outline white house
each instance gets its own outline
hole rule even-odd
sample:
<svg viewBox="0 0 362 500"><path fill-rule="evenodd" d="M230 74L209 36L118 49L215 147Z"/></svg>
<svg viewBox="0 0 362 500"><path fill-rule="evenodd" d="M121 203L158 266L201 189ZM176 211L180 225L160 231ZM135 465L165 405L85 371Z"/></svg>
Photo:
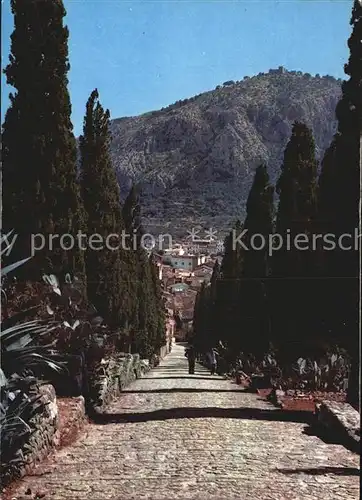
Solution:
<svg viewBox="0 0 362 500"><path fill-rule="evenodd" d="M192 271L198 266L206 262L206 255L170 255L169 258L170 265L175 268L180 269Z"/></svg>

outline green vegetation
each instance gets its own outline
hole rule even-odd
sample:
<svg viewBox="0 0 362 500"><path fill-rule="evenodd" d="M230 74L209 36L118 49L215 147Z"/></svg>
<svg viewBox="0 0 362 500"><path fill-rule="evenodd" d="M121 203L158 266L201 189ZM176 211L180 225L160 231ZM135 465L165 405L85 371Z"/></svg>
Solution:
<svg viewBox="0 0 362 500"><path fill-rule="evenodd" d="M101 106L97 90L93 91L87 102L83 133L79 141L80 157L80 171L78 176L76 142L70 121L71 105L68 90L68 30L63 24L66 13L62 0L41 0L24 2L11 0L15 26L11 39L10 63L5 70L7 82L15 88L2 130L3 151L3 226L6 232L1 235L1 256L6 262L1 272L1 364L0 373L1 391L0 422L2 457L1 468L7 478L9 468L22 460L22 446L32 432L31 418L45 407L39 400L38 385L46 380L51 382L60 395L84 395L87 404L92 398L89 386L89 376L103 357L131 351L151 360L165 343L164 307L156 268L145 250L139 247L142 230L136 225L140 203L133 188L122 208L119 188L110 155L110 113ZM138 247L134 249L94 249L89 245L84 249L78 244L69 249L57 239L30 258L31 234L42 234L48 243L50 234L66 235L79 243L76 233L101 236L108 246L114 248L122 243L122 231L127 228L131 234L136 230ZM10 233L18 236L14 248L9 244Z"/></svg>
<svg viewBox="0 0 362 500"><path fill-rule="evenodd" d="M105 242L108 235L120 235L123 228L123 223L121 219L120 193L115 173L110 160L109 151L110 136L109 131L109 111L104 111L99 101L98 91L94 89L87 103L83 134L79 139L81 158L81 188L87 219L87 234L100 234ZM110 249L119 246L119 240L114 237L109 239L109 248L104 248L97 251L90 248L86 250L86 269L88 281L88 297L109 325L113 327L120 326L125 319L125 312L122 308L122 296L127 292L122 281L121 258L120 251Z"/></svg>
<svg viewBox="0 0 362 500"><path fill-rule="evenodd" d="M194 326L195 342L203 347L219 346L231 369L241 369L251 374L265 374L276 388L298 388L306 390L342 390L349 374L348 400L355 405L359 404L360 367L358 358L359 274L357 248L325 250L319 245L314 251L311 246L305 251L293 245L287 249L287 235L292 243L296 235L306 236L303 241L312 241L311 235L320 232L322 236L332 233L336 238L347 232L353 237L358 226L360 196L359 187L360 169L359 158L361 130L362 40L362 6L355 0L351 22L353 29L349 40L350 58L345 70L349 78L342 86L342 97L336 108L338 128L330 146L323 157L321 174L317 180L318 161L312 131L306 124L296 121L293 125L290 139L286 146L280 175L275 187L279 197L275 223L273 224L273 192L265 167L258 167L248 199L244 225L237 223L225 242L225 251L220 273L215 274L215 282L202 287L196 300ZM242 242L246 245L256 233L283 237L281 248L271 256L262 251L247 251L240 243L235 245L237 235L246 229L251 230L243 236Z"/></svg>
<svg viewBox="0 0 362 500"><path fill-rule="evenodd" d="M78 176L76 143L70 118L71 106L68 90L68 31L63 22L66 14L62 0L11 1L15 25L11 40L10 64L4 69L8 83L15 88L3 127L3 225L5 232L1 237L1 255L5 261L1 278L2 315L1 319L0 420L2 459L7 465L22 460L21 447L32 430L28 422L41 408L37 385L49 379L61 394L67 391L90 398L89 375L104 357L126 352L136 353L152 361L165 343L165 312L158 270L150 251L143 247L142 214L167 220L185 217L189 222L201 214L204 222L216 219L225 223L240 217L226 237L222 265L216 262L210 284L204 284L197 296L193 328L195 342L200 350L220 345L230 369L241 363L244 371L269 373L277 387L340 390L349 373L349 401L359 403L358 318L359 250L310 251L288 250L284 245L272 256L265 250L244 250L275 233L285 237L316 233L353 234L359 223L362 60L362 6L355 0L351 19L350 58L344 69L349 79L341 85L332 77L289 72L282 67L239 82L228 81L216 89L177 103L163 110L132 119L110 121L110 112L101 106L97 89L92 92L87 102L83 133L79 140L80 168ZM79 231L99 235L113 247L123 240L110 236L126 231L128 249L62 249L58 239L30 259L30 234L76 235ZM9 232L19 235L9 258ZM279 197L275 218L274 187ZM317 164L322 158L320 177Z"/></svg>
<svg viewBox="0 0 362 500"><path fill-rule="evenodd" d="M11 105L7 111L3 128L3 227L5 231L15 230L18 235L17 245L12 256L15 260L30 254L30 234L74 234L83 228L83 214L76 168L76 144L70 119L71 107L68 89L68 29L62 24L66 13L62 2L45 0L25 2L12 0L11 5L14 16L15 28L11 38L11 48L10 63L5 70L7 82L15 88L15 93L10 95ZM21 271L22 277L29 276L33 268L32 278L39 279L40 272L52 272L63 274L69 272L84 276L84 265L82 252L61 250L58 240L54 240L55 249L39 252Z"/></svg>

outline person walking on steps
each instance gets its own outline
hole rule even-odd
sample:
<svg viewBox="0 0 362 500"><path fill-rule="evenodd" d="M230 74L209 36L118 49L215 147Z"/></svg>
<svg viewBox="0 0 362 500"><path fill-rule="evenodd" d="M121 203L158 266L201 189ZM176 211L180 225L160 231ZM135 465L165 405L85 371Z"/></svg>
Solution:
<svg viewBox="0 0 362 500"><path fill-rule="evenodd" d="M195 370L196 352L194 346L190 345L186 350L185 355L188 359L189 374L194 374Z"/></svg>
<svg viewBox="0 0 362 500"><path fill-rule="evenodd" d="M211 375L214 375L216 372L217 363L215 351L216 350L212 349L208 352L208 356L209 362Z"/></svg>

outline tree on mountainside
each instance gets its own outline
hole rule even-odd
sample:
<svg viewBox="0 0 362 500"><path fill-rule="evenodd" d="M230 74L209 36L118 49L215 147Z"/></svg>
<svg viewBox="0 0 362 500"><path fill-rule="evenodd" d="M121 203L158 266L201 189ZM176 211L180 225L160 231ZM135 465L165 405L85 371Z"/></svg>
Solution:
<svg viewBox="0 0 362 500"><path fill-rule="evenodd" d="M62 0L49 0L27 1L11 0L11 8L14 15L14 30L11 36L10 64L4 69L8 84L15 88L15 93L10 93L10 106L6 113L2 136L3 146L3 226L5 231L12 229L19 235L11 259L24 258L30 254L30 235L40 233L47 237L50 233L74 235L83 228L83 216L76 170L76 145L70 117L71 113L67 74L69 70L68 51L68 29L62 24L66 13ZM31 273L38 280L40 272L53 272L60 275L66 272L74 272L84 277L84 263L82 253L75 248L71 250L62 250L59 239L54 239L54 249L46 248L22 268L29 278ZM63 246L69 245L69 235Z"/></svg>
<svg viewBox="0 0 362 500"><path fill-rule="evenodd" d="M121 256L119 249L119 239L115 235L119 235L123 227L123 223L121 217L120 194L115 172L109 154L110 135L109 126L110 115L108 110L104 110L99 101L98 91L94 90L88 99L84 121L83 134L80 138L81 168L81 184L83 200L87 218L87 234L92 235L98 234L102 236L103 242L107 242L107 246L100 249L86 248L86 268L88 280L88 297L110 326L117 327L125 324L128 319L128 311L125 307L124 296L127 292L123 279Z"/></svg>

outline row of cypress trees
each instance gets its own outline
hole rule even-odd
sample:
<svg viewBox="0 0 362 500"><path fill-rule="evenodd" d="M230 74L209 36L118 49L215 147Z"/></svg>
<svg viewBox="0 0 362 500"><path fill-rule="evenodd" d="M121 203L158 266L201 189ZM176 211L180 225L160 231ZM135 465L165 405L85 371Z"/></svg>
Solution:
<svg viewBox="0 0 362 500"><path fill-rule="evenodd" d="M156 266L145 250L138 244L129 250L122 248L112 251L106 248L93 250L78 244L78 233L99 235L115 248L121 241L112 235L121 235L122 231L136 237L139 244L141 235L139 195L134 187L121 207L120 190L110 156L110 113L101 106L97 89L92 92L87 102L82 135L79 140L79 153L71 121L71 105L68 90L68 28L62 23L66 14L62 0L11 0L11 6L14 17L14 30L11 37L10 63L5 70L7 81L16 91L10 95L10 105L6 114L2 132L3 150L3 228L5 232L14 229L17 234L17 240L12 252L11 261L28 256L31 250L31 235L42 234L45 238L45 248L22 268L21 280L38 280L43 272L54 273L61 278L67 271L83 278L85 293L112 329L120 329L129 339L132 349L145 357L151 356L165 342L164 310ZM50 243L49 235L60 235ZM67 235L61 245L61 235Z"/></svg>
<svg viewBox="0 0 362 500"><path fill-rule="evenodd" d="M345 232L354 236L359 227L360 213L360 161L362 106L362 5L355 0L351 20L353 28L349 41L350 57L344 69L349 78L342 86L342 96L336 110L338 128L330 146L325 153L319 175L312 133L304 123L294 123L290 139L286 147L276 190L279 197L277 210L274 214L274 188L270 183L265 164L257 168L247 203L247 213L244 224L237 223L225 241L225 251L221 267L216 263L210 285L202 287L196 299L194 322L195 337L201 348L216 344L221 339L235 356L241 351L261 357L269 348L271 343L278 347L281 356L289 359L305 355L317 355L333 344L343 346L352 354L356 397L358 384L359 294L359 251L354 241L342 241L344 245L353 245L349 251L338 247L332 250L318 238L314 247L305 245L306 250L297 249L293 244L288 249L286 241L289 235L291 243L296 234L305 235L305 240L313 241L313 235L320 234L325 237L330 233L336 242ZM284 243L272 256L267 244L263 250L252 250L250 244L254 234L262 234L267 240L272 233L282 236ZM241 235L247 250L238 242L236 236Z"/></svg>

